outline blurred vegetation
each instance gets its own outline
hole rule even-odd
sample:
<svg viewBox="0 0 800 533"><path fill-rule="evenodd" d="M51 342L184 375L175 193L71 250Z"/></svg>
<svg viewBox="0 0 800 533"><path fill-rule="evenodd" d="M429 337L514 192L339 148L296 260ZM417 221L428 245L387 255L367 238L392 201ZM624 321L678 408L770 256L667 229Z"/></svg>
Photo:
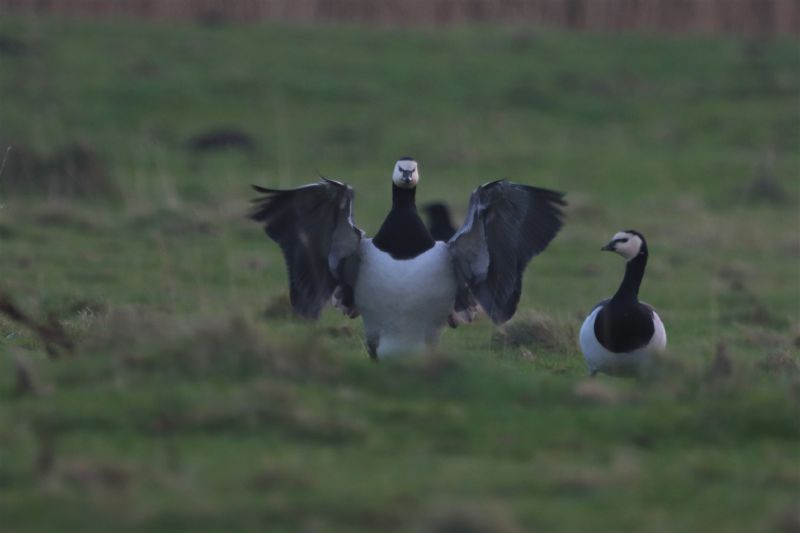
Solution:
<svg viewBox="0 0 800 533"><path fill-rule="evenodd" d="M180 530L391 531L796 530L800 455L800 295L798 207L800 52L798 41L583 35L479 27L443 32L274 27L218 28L3 18L0 37L16 46L0 48L0 147L11 146L0 181L0 289L34 325L0 318L0 518L8 531ZM471 189L498 176L564 190L570 201L568 224L550 248L529 267L518 319L498 330L486 320L445 334L438 354L372 365L362 345L360 325L329 311L317 325L293 319L286 303L286 274L276 246L245 218L250 182L283 187L310 182L320 173L347 181L356 188L356 221L373 233L388 208L391 164L405 154L421 161L420 201L445 199L462 217ZM669 354L658 375L641 382L588 379L573 337L585 312L616 289L623 263L597 251L615 231L635 227L647 236L652 254L641 297L657 307L669 331ZM60 328L77 344L58 343Z"/></svg>
<svg viewBox="0 0 800 533"><path fill-rule="evenodd" d="M211 25L267 23L314 24L337 22L354 23L372 27L450 27L468 24L525 24L539 27L575 30L612 31L723 33L754 35L796 34L800 28L800 6L793 0L592 0L395 0L391 2L375 2L371 0L212 0L116 0L112 2L99 2L95 0L0 0L0 13L34 13L40 15L82 17L132 17L162 22L179 21Z"/></svg>

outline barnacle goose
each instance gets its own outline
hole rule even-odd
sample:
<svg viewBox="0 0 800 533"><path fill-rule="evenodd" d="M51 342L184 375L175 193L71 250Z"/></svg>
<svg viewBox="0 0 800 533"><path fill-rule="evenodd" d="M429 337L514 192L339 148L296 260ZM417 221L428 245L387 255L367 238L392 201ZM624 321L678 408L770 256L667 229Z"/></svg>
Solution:
<svg viewBox="0 0 800 533"><path fill-rule="evenodd" d="M426 213L428 221L428 228L433 238L438 241L440 240L446 242L455 234L456 230L452 223L451 218L450 211L447 205L441 202L434 202L423 205L423 211Z"/></svg>
<svg viewBox="0 0 800 533"><path fill-rule="evenodd" d="M580 345L591 376L599 372L617 376L635 376L650 364L653 356L664 351L667 340L663 323L653 307L638 300L638 293L648 259L647 244L642 234L632 229L615 234L609 243L602 247L601 251L612 251L626 259L625 275L615 295L599 303L584 321L579 333Z"/></svg>
<svg viewBox="0 0 800 533"><path fill-rule="evenodd" d="M354 191L344 183L324 178L319 182L284 191L254 186L263 196L255 199L250 217L263 225L268 236L277 242L283 251L289 275L290 297L294 310L303 317L318 318L325 303L330 300L349 317L362 316L368 352L373 359L397 353L417 351L436 342L444 325L472 321L478 302L495 323L505 322L515 313L521 292L523 272L528 262L551 242L562 226L563 193L501 180L481 185L472 194L465 223L447 242L435 241L416 211L415 196L420 175L417 161L406 156L395 163L392 178L392 207L375 237L369 238L355 225L352 215Z"/></svg>

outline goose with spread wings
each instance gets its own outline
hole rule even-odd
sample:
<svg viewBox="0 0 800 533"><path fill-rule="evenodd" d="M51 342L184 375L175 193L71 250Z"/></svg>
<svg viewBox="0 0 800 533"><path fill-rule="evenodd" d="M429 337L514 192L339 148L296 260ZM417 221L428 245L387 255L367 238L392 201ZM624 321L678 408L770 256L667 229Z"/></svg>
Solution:
<svg viewBox="0 0 800 533"><path fill-rule="evenodd" d="M420 169L413 158L398 159L392 174L392 206L377 234L370 239L353 221L353 189L343 183L325 178L316 183L285 191L253 186L262 196L256 199L249 217L263 225L266 234L280 245L288 268L291 305L299 316L316 319L329 301L351 318L362 317L368 352L375 359L397 354L419 351L436 343L443 327L473 320L478 304L497 325L513 317L521 296L523 272L532 258L544 250L563 226L564 194L551 190L500 180L481 185L472 194L465 222L447 242L435 240L417 212L415 198Z"/></svg>

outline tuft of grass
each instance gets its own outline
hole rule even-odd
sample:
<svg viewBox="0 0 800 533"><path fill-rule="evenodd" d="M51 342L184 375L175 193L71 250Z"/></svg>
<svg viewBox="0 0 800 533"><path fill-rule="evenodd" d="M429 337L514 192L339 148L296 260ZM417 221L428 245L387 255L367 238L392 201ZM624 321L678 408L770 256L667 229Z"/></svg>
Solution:
<svg viewBox="0 0 800 533"><path fill-rule="evenodd" d="M611 456L602 464L583 465L571 468L547 467L542 474L549 478L553 490L576 494L589 493L596 490L611 489L627 486L639 486L642 474L642 466L639 452L635 449L621 448L613 451Z"/></svg>
<svg viewBox="0 0 800 533"><path fill-rule="evenodd" d="M30 362L21 356L17 355L13 360L15 375L15 381L12 395L16 397L24 396L29 394L39 396L50 392L50 388L43 384L41 379Z"/></svg>
<svg viewBox="0 0 800 533"><path fill-rule="evenodd" d="M777 517L772 525L781 533L797 533L800 529L800 509L795 503L794 505L777 513Z"/></svg>
<svg viewBox="0 0 800 533"><path fill-rule="evenodd" d="M577 338L578 328L575 322L571 321L555 319L545 313L537 312L522 313L507 323L497 328L492 334L492 343L504 347L525 347L540 350L544 350L564 355L576 353L577 347Z"/></svg>
<svg viewBox="0 0 800 533"><path fill-rule="evenodd" d="M601 405L615 405L625 401L626 394L612 383L593 378L589 378L581 381L576 384L573 391L575 398L581 401Z"/></svg>
<svg viewBox="0 0 800 533"><path fill-rule="evenodd" d="M96 491L102 493L114 492L116 493L128 491L132 483L133 474L129 466L110 461L103 461L93 458L67 460L59 466L55 474L58 478L73 489L81 491Z"/></svg>
<svg viewBox="0 0 800 533"><path fill-rule="evenodd" d="M769 354L763 357L758 363L758 367L769 374L776 376L782 376L793 377L800 373L800 364L796 356L791 355L788 351L780 351L780 352Z"/></svg>
<svg viewBox="0 0 800 533"><path fill-rule="evenodd" d="M337 374L337 368L330 353L313 338L301 343L287 343L270 339L253 323L240 316L196 318L191 320L177 319L148 309L133 307L112 308L105 316L98 318L84 338L81 347L84 352L116 359L123 368L136 372L157 373L169 372L184 377L218 376L222 374L236 376L246 376L266 374L293 377L329 379Z"/></svg>
<svg viewBox="0 0 800 533"><path fill-rule="evenodd" d="M289 294L285 292L272 297L267 303L262 313L263 318L268 319L290 319L296 316L290 300Z"/></svg>
<svg viewBox="0 0 800 533"><path fill-rule="evenodd" d="M465 503L441 503L428 510L427 515L415 529L427 533L520 533L524 530L509 511L499 504L474 503Z"/></svg>
<svg viewBox="0 0 800 533"><path fill-rule="evenodd" d="M714 357L709 367L706 371L704 377L708 381L715 381L724 380L732 375L734 371L734 365L732 360L728 353L728 349L726 344L722 342L718 342L715 351Z"/></svg>
<svg viewBox="0 0 800 533"><path fill-rule="evenodd" d="M462 364L455 354L439 351L434 351L421 355L402 356L384 361L379 364L391 365L393 371L405 377L426 382L437 382L447 378L455 374L462 368Z"/></svg>
<svg viewBox="0 0 800 533"><path fill-rule="evenodd" d="M752 324L777 328L783 328L787 325L784 319L774 314L758 295L751 290L745 282L739 279L735 279L730 284L730 288L720 295L721 319L729 323Z"/></svg>
<svg viewBox="0 0 800 533"><path fill-rule="evenodd" d="M776 159L777 157L774 151L768 151L763 157L759 163L754 177L742 188L741 195L747 203L754 204L763 204L778 207L788 207L795 204L794 199L789 191L783 184L777 174L777 164Z"/></svg>
<svg viewBox="0 0 800 533"><path fill-rule="evenodd" d="M111 176L107 165L97 150L85 142L74 142L60 148L48 155L41 155L34 150L21 144L13 143L5 162L3 178L0 182L0 191L7 195L21 194L49 198L61 198L68 197L77 199L98 198L119 198L120 192Z"/></svg>
<svg viewBox="0 0 800 533"><path fill-rule="evenodd" d="M314 486L313 478L308 471L273 462L265 461L264 463L255 467L249 480L249 485L256 490L261 491L267 491L291 489L307 490Z"/></svg>

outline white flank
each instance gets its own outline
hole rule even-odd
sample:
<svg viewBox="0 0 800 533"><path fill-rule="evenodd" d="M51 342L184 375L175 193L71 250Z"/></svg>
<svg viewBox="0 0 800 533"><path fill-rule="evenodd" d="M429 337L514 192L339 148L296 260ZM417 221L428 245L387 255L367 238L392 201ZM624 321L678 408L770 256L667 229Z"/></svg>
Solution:
<svg viewBox="0 0 800 533"><path fill-rule="evenodd" d="M661 353L665 350L667 341L665 329L661 320L657 313L653 311L654 334L647 345L631 352L615 353L608 350L600 344L595 335L594 328L595 318L602 308L599 306L591 312L582 325L579 335L580 346L589 369L590 374L600 372L612 375L628 375L637 373L650 363L653 355Z"/></svg>
<svg viewBox="0 0 800 533"><path fill-rule="evenodd" d="M378 340L378 357L384 357L392 354L422 350L425 346L436 341L453 307L456 290L452 261L447 245L438 241L433 248L415 258L404 260L397 260L374 246L370 238L361 241L361 262L355 290L355 302L362 316L367 339Z"/></svg>

